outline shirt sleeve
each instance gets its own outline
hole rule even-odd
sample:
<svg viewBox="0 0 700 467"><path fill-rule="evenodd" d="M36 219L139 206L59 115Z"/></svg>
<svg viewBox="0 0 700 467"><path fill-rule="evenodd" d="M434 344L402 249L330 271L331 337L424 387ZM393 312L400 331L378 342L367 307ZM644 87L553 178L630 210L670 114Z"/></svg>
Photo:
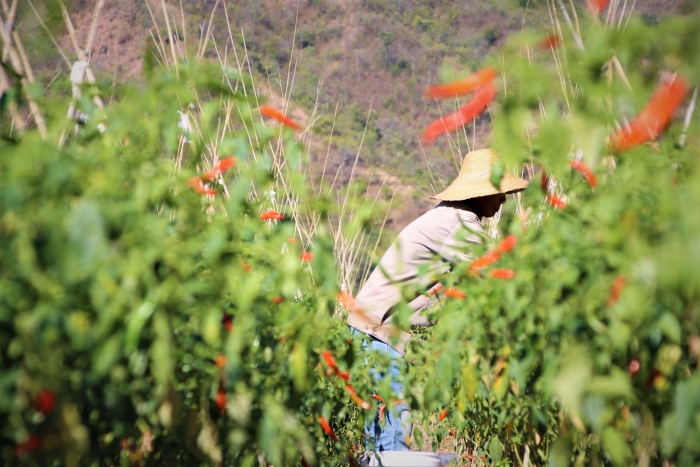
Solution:
<svg viewBox="0 0 700 467"><path fill-rule="evenodd" d="M462 261L473 261L473 256L469 244L483 243L478 235L483 232L483 228L480 223L467 220L459 220L453 227L446 237L439 252L443 259L452 263L456 263Z"/></svg>

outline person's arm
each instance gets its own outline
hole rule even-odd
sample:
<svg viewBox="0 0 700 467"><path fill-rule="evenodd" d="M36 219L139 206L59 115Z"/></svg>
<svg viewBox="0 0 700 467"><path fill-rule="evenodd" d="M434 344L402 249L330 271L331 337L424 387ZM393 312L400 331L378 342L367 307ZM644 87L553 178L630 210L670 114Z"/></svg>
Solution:
<svg viewBox="0 0 700 467"><path fill-rule="evenodd" d="M461 222L457 222L445 239L439 252L443 259L451 263L456 263L462 261L471 261L474 259L469 244L475 244L482 243L480 235L483 231L481 224L474 221L468 220Z"/></svg>

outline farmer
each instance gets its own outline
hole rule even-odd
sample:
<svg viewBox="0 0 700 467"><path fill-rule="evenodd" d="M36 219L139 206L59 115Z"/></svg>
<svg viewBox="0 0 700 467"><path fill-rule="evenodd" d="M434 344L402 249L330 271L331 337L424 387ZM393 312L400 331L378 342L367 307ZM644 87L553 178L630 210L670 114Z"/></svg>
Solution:
<svg viewBox="0 0 700 467"><path fill-rule="evenodd" d="M494 216L505 201L507 194L519 192L526 188L528 182L506 172L498 190L490 183L491 167L498 159L498 155L488 148L467 153L458 176L447 189L432 198L442 201L437 206L408 225L384 255L357 295L353 308L346 321L355 330L369 335L369 350L388 354L391 360L389 372L392 378L391 387L398 400L403 399L403 383L397 380L403 360L404 347L412 335L407 330L397 327L391 319L396 307L404 297L411 312L410 327L428 326L432 324L423 312L437 302L434 295L422 293L426 291L438 292L437 277L446 272L457 262L472 260L469 243L480 243L483 226L480 219ZM378 416L367 428L369 439L368 450L373 443L378 451L409 451L410 428L408 404L398 402L396 409L399 419L389 410L385 410L386 424L381 428Z"/></svg>

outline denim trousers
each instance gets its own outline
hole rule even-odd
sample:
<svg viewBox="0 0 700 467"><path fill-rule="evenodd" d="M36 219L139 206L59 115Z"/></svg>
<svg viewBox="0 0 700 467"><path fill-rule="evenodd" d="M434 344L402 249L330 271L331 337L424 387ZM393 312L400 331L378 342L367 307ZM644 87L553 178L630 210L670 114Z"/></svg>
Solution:
<svg viewBox="0 0 700 467"><path fill-rule="evenodd" d="M365 432L367 436L366 449L370 451L410 451L410 440L412 425L410 421L410 410L405 401L397 404L393 401L386 401L387 405L383 412L383 418L378 415L372 420L366 421ZM388 355L390 363L388 368L375 368L371 370L373 378L378 382L389 376L391 378L390 387L397 401L404 399L404 383L400 380L401 368L406 364L403 356L391 346L367 334L368 341L363 344L363 348L374 353ZM364 334L351 327L352 335Z"/></svg>

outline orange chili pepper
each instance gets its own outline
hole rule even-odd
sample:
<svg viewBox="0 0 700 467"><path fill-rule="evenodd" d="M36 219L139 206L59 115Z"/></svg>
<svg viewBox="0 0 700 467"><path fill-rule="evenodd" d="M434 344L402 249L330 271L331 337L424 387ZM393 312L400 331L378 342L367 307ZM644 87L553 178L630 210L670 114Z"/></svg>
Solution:
<svg viewBox="0 0 700 467"><path fill-rule="evenodd" d="M258 217L262 220L282 220L284 219L284 215L274 210L269 210L259 215L261 216Z"/></svg>
<svg viewBox="0 0 700 467"><path fill-rule="evenodd" d="M439 421L443 421L446 418L447 414L447 408L443 408L439 416Z"/></svg>
<svg viewBox="0 0 700 467"><path fill-rule="evenodd" d="M218 354L215 360L215 363L218 368L222 369L226 366L227 360L226 356L223 354Z"/></svg>
<svg viewBox="0 0 700 467"><path fill-rule="evenodd" d="M547 194L546 199L549 204L556 208L564 208L567 206L567 202L562 198L555 194Z"/></svg>
<svg viewBox="0 0 700 467"><path fill-rule="evenodd" d="M319 417L319 422L324 432L330 436L334 441L337 441L337 438L327 420L322 416Z"/></svg>
<svg viewBox="0 0 700 467"><path fill-rule="evenodd" d="M291 128L295 130L300 130L301 126L288 117L281 111L277 109L267 105L262 105L259 109L261 114L274 119Z"/></svg>
<svg viewBox="0 0 700 467"><path fill-rule="evenodd" d="M489 271L489 276L490 276L497 279L511 279L515 276L515 272L511 269L493 269Z"/></svg>
<svg viewBox="0 0 700 467"><path fill-rule="evenodd" d="M302 262L311 262L313 259L313 255L311 252L305 251L307 252L302 253L301 258Z"/></svg>
<svg viewBox="0 0 700 467"><path fill-rule="evenodd" d="M618 302L620 295L626 284L626 280L624 276L619 276L614 279L611 289L610 294L606 302L606 306L612 306Z"/></svg>
<svg viewBox="0 0 700 467"><path fill-rule="evenodd" d="M447 288L442 292L447 296L453 298L462 299L466 298L466 294L463 292L457 289L453 288Z"/></svg>
<svg viewBox="0 0 700 467"><path fill-rule="evenodd" d="M251 267L250 266L247 262L243 261L241 263L242 270L243 269L246 273L251 271Z"/></svg>
<svg viewBox="0 0 700 467"><path fill-rule="evenodd" d="M227 157L220 160L220 162L212 167L213 168L205 173L203 178L208 181L212 181L224 172L229 169L235 166L236 160L234 157Z"/></svg>
<svg viewBox="0 0 700 467"><path fill-rule="evenodd" d="M448 98L463 94L469 93L491 82L496 77L497 73L495 69L491 67L486 67L481 70L471 75L464 79L445 84L429 86L424 93L427 98Z"/></svg>
<svg viewBox="0 0 700 467"><path fill-rule="evenodd" d="M369 410L371 405L367 402L363 400L357 395L355 390L353 386L347 383L346 387L348 391L350 394L352 400L360 407L365 410Z"/></svg>
<svg viewBox="0 0 700 467"><path fill-rule="evenodd" d="M570 160L570 165L573 169L578 171L583 174L589 185L593 188L597 187L597 177L585 163L579 160Z"/></svg>
<svg viewBox="0 0 700 467"><path fill-rule="evenodd" d="M517 237L514 235L509 235L496 245L496 250L500 253L506 253L510 251L514 248L517 243Z"/></svg>
<svg viewBox="0 0 700 467"><path fill-rule="evenodd" d="M494 250L488 252L481 257L477 259L471 264L469 269L473 272L481 269L496 262L500 258L500 254L498 250Z"/></svg>
<svg viewBox="0 0 700 467"><path fill-rule="evenodd" d="M470 122L487 108L487 104L495 98L497 91L493 84L488 84L478 90L473 98L458 110L433 121L427 127L422 136L424 144L432 144L437 137L444 133L450 132L460 128Z"/></svg>
<svg viewBox="0 0 700 467"><path fill-rule="evenodd" d="M272 298L272 302L275 304L279 304L278 305L284 302L284 298L280 296L276 296Z"/></svg>
<svg viewBox="0 0 700 467"><path fill-rule="evenodd" d="M443 287L442 283L437 283L434 287L429 290L429 294L432 295L434 295L441 291Z"/></svg>
<svg viewBox="0 0 700 467"><path fill-rule="evenodd" d="M682 77L676 76L675 78L664 83L656 90L641 113L627 126L618 131L611 136L611 150L615 153L621 152L643 143L657 138L659 134L669 123L677 109L683 101L689 90L689 85Z"/></svg>

